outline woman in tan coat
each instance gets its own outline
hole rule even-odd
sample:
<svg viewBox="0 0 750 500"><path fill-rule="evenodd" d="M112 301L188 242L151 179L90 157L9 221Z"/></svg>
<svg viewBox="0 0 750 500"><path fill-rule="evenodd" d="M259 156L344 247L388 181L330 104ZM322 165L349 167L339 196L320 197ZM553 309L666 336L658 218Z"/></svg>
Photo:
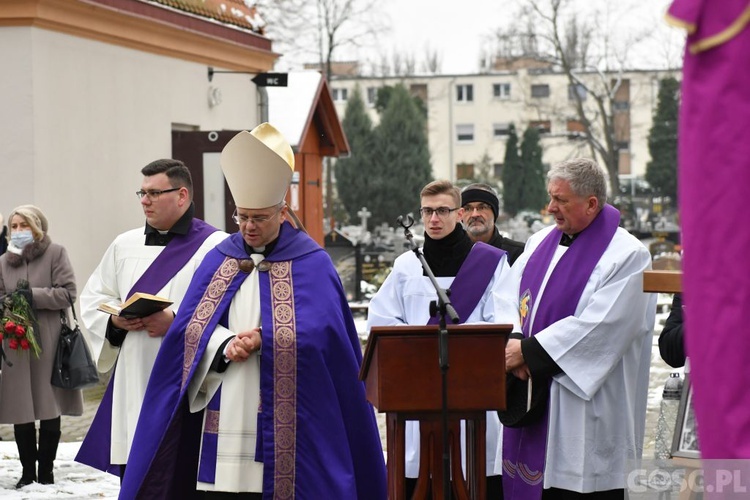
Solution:
<svg viewBox="0 0 750 500"><path fill-rule="evenodd" d="M77 296L73 269L64 247L52 242L47 234L48 222L41 210L33 205L22 205L13 210L7 219L10 235L8 251L0 257L0 299L16 291L20 279L28 281L30 290L23 293L30 302L36 319L35 336L42 349L38 359L28 350L9 348L9 338L3 341L8 362L3 362L0 383L0 423L14 424L14 431L23 473L16 486L20 488L37 480L36 464L38 459L38 481L43 484L53 484L53 465L60 437L60 415L81 415L84 408L81 390L64 390L50 385L53 363L61 327L60 311L67 311L69 304L68 293L73 301ZM38 449L35 423L40 420Z"/></svg>

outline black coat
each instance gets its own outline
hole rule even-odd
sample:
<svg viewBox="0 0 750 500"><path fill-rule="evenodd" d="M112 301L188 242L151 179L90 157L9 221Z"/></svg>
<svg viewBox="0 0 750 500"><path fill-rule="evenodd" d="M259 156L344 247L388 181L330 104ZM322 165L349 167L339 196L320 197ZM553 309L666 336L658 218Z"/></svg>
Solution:
<svg viewBox="0 0 750 500"><path fill-rule="evenodd" d="M502 236L499 232L497 228L495 228L493 235L488 244L507 252L509 264L512 265L515 261L523 252L525 247L524 243L509 239Z"/></svg>
<svg viewBox="0 0 750 500"><path fill-rule="evenodd" d="M672 367L676 368L684 366L686 357L684 346L683 332L684 332L682 307L681 294L674 295L670 313L665 323L665 325L659 337L659 344L660 354L663 360Z"/></svg>
<svg viewBox="0 0 750 500"><path fill-rule="evenodd" d="M8 234L7 233L7 228L4 224L2 227L2 231L0 233L0 255L4 254L7 250L8 243L7 238Z"/></svg>

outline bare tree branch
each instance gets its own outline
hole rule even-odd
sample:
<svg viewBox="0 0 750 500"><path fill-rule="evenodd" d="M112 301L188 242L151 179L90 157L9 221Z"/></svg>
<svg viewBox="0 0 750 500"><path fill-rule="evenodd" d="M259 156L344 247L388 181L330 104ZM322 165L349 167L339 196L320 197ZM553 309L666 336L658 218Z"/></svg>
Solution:
<svg viewBox="0 0 750 500"><path fill-rule="evenodd" d="M637 5L633 0L615 3L609 2L592 11L589 3L584 10L581 0L526 0L516 3L516 11L511 15L512 21L496 30L494 44L496 60L508 60L523 57L550 64L549 69L564 74L569 85L570 103L583 131L582 135L591 156L598 159L607 171L614 196L619 192L619 159L624 140L618 136L621 110L619 99L622 92L623 73L629 62L632 49L649 38L649 26L643 23L634 27L626 21ZM543 115L545 103L539 103L537 110ZM553 110L546 108L547 118Z"/></svg>

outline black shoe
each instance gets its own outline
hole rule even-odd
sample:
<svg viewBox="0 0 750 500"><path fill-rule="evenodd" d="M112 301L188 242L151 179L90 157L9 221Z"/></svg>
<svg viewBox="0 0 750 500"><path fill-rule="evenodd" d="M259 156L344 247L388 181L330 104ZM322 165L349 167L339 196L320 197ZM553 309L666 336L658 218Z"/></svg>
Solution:
<svg viewBox="0 0 750 500"><path fill-rule="evenodd" d="M61 435L60 431L51 431L44 429L40 429L39 436L38 461L38 482L41 484L54 484L53 468L59 441Z"/></svg>
<svg viewBox="0 0 750 500"><path fill-rule="evenodd" d="M44 484L46 485L50 484L54 484L54 476L52 472L44 472L40 471L38 475L38 481L40 484Z"/></svg>
<svg viewBox="0 0 750 500"><path fill-rule="evenodd" d="M36 430L33 422L26 424L18 424L14 425L14 434L19 453L19 457L22 467L22 476L16 485L16 489L21 488L36 481L37 444L36 439Z"/></svg>
<svg viewBox="0 0 750 500"><path fill-rule="evenodd" d="M17 483L15 487L17 489L19 489L36 481L36 477L32 475L23 474L21 478Z"/></svg>

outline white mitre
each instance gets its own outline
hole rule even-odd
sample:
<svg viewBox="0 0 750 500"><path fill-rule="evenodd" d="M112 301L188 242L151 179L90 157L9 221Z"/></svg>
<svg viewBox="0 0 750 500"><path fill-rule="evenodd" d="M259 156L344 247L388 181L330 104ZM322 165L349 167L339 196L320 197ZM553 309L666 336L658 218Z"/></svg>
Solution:
<svg viewBox="0 0 750 500"><path fill-rule="evenodd" d="M283 201L291 180L295 162L291 146L281 133L269 123L262 123L250 131L241 131L231 139L223 149L220 159L221 167L234 200L236 207L248 209L261 209L274 206Z"/></svg>

